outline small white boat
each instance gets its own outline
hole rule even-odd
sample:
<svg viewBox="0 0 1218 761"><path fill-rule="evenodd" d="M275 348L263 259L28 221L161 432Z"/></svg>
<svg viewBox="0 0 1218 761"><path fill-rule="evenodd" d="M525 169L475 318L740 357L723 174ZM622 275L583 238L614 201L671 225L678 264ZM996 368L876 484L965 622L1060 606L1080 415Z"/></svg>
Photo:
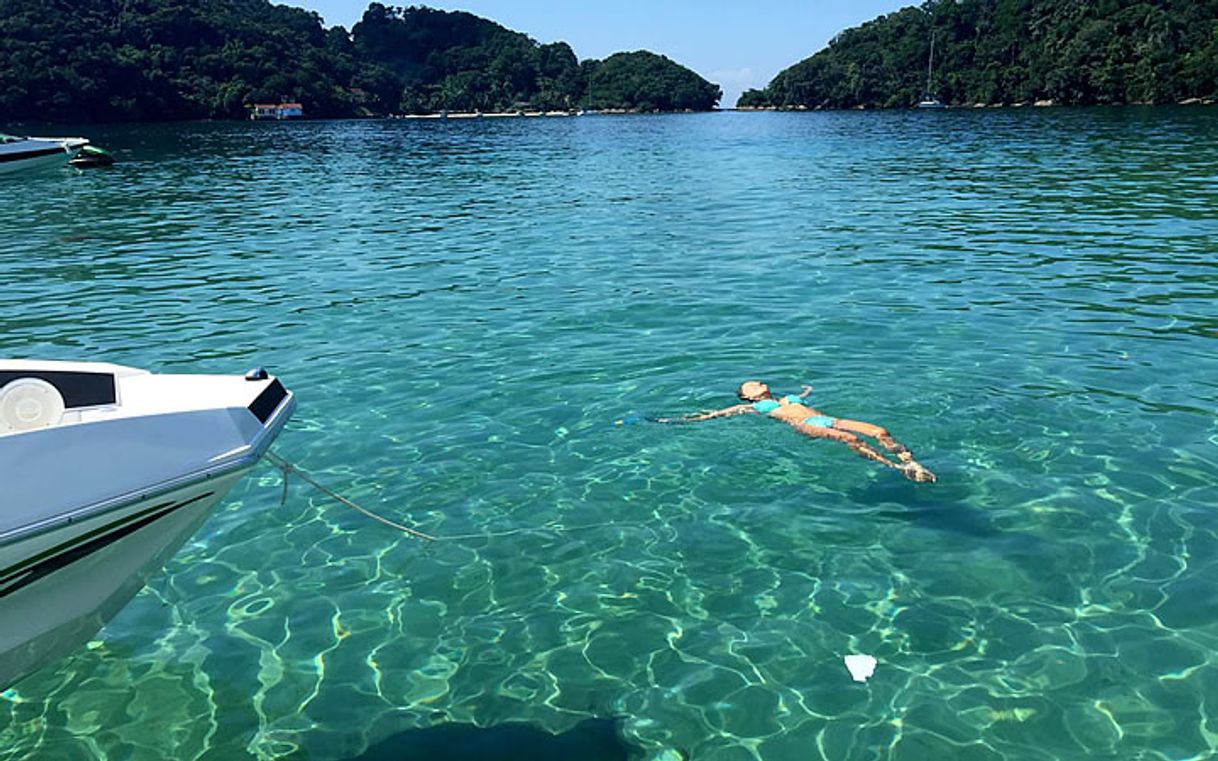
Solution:
<svg viewBox="0 0 1218 761"><path fill-rule="evenodd" d="M0 360L0 690L84 643L98 631L191 536L230 489L266 452L295 408L294 396L276 379L257 369L244 376L162 375L111 364Z"/></svg>
<svg viewBox="0 0 1218 761"><path fill-rule="evenodd" d="M917 103L916 108L921 109L941 109L946 108L945 104L932 94L933 57L935 37L932 32L929 54L927 80L925 92L923 99Z"/></svg>
<svg viewBox="0 0 1218 761"><path fill-rule="evenodd" d="M75 156L89 141L84 138L51 138L17 137L0 133L0 174L12 172L24 169L58 162L63 163Z"/></svg>

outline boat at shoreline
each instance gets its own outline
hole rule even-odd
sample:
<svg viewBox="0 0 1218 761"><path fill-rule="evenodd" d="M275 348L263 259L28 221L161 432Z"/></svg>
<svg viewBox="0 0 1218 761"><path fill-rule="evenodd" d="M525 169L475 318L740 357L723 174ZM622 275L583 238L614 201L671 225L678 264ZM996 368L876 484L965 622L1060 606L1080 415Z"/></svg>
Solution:
<svg viewBox="0 0 1218 761"><path fill-rule="evenodd" d="M939 99L932 94L933 59L935 38L932 32L928 62L927 82L923 98L915 107L919 109L942 109L947 107Z"/></svg>
<svg viewBox="0 0 1218 761"><path fill-rule="evenodd" d="M92 637L197 530L220 500L265 454L294 410L294 395L261 369L242 375L165 375L103 363L0 360L0 481L5 487L0 519L0 690L78 647Z"/></svg>
<svg viewBox="0 0 1218 761"><path fill-rule="evenodd" d="M87 138L52 138L22 137L0 134L0 174L26 169L72 159L83 148L90 143Z"/></svg>

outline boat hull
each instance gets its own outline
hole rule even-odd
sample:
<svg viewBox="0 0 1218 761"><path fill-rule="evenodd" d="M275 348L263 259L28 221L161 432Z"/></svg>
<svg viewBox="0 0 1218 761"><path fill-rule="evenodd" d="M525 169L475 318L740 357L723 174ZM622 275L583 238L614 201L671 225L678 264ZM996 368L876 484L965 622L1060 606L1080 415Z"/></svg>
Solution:
<svg viewBox="0 0 1218 761"><path fill-rule="evenodd" d="M12 159L0 163L0 174L5 174L58 165L66 165L66 161L71 158L74 152L59 149L47 153Z"/></svg>
<svg viewBox="0 0 1218 761"><path fill-rule="evenodd" d="M66 138L61 140L47 139L28 139L20 142L16 145L0 146L0 174L4 174L57 165L63 165L75 156L88 141L81 138Z"/></svg>
<svg viewBox="0 0 1218 761"><path fill-rule="evenodd" d="M294 396L261 368L244 375L159 375L113 364L4 360L0 362L0 691L86 641L104 625L193 533L238 480L261 460L293 412Z"/></svg>
<svg viewBox="0 0 1218 761"><path fill-rule="evenodd" d="M204 522L211 512L248 468L176 489L143 497L123 507L0 549L0 593L0 690L85 643L122 608Z"/></svg>

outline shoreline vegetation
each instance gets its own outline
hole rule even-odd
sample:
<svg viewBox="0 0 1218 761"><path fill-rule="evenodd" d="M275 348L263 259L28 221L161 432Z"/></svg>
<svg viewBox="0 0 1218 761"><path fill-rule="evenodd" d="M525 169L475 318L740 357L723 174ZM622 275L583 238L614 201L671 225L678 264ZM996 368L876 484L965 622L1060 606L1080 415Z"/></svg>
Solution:
<svg viewBox="0 0 1218 761"><path fill-rule="evenodd" d="M1174 103L1164 102L1139 102L1096 104L1078 104L1060 103L1050 100L1041 100L1030 102L1000 103L973 103L945 104L943 108L957 110L1074 107L1105 106L1116 107L1139 106L1205 106L1218 105L1218 98L1202 98L1192 97ZM737 112L785 112L861 111L868 110L894 110L894 107L878 106L868 106L860 104L849 108L838 108L819 105L810 107L805 105L783 106L744 106L738 105L729 109L721 109ZM915 107L905 107L909 110Z"/></svg>
<svg viewBox="0 0 1218 761"><path fill-rule="evenodd" d="M1218 0L928 0L920 6L904 8L839 33L826 48L778 73L765 88L748 90L736 101L737 110L831 110L914 107L922 100L933 99L952 107L1059 105L1211 104L1218 99ZM933 69L927 74L934 44Z"/></svg>
<svg viewBox="0 0 1218 761"><path fill-rule="evenodd" d="M581 61L566 42L543 43L474 14L419 6L391 7L373 1L353 28L325 27L318 13L261 0L140 0L75 0L70 21L47 13L43 0L0 0L0 118L8 122L108 122L246 119L259 112L292 106L292 117L447 119L720 111L721 88L663 55L641 50ZM1094 105L1211 105L1218 101L1218 0L926 0L841 32L824 49L778 73L764 89L746 90L730 111L804 111L912 108L925 99L953 108L1040 107Z"/></svg>
<svg viewBox="0 0 1218 761"><path fill-rule="evenodd" d="M71 19L48 12L44 0L0 0L0 117L7 121L71 122L249 119L256 105L291 104L293 116L312 118L380 117L398 114L553 112L586 110L655 112L706 111L716 108L722 96L721 88L663 55L644 50L614 53L603 60L579 58L566 42L543 43L468 12L438 10L422 6L389 7L373 1L350 31L338 25L327 29L318 13L261 0L139 0L74 0Z"/></svg>
<svg viewBox="0 0 1218 761"><path fill-rule="evenodd" d="M690 109L680 110L656 110L650 111L634 109L612 109L591 110L589 111L564 110L550 111L463 112L465 111L405 114L390 114L385 118L394 119L472 119L485 118L489 119L502 118L555 118L574 117L586 115L630 115L700 113L705 111ZM732 109L710 109L715 111Z"/></svg>

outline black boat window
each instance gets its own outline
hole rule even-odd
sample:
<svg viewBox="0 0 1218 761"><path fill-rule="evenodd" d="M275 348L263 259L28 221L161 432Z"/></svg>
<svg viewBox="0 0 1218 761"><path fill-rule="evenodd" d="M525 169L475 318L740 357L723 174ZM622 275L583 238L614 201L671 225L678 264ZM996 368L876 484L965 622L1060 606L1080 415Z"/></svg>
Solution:
<svg viewBox="0 0 1218 761"><path fill-rule="evenodd" d="M113 374L84 372L25 370L16 371L0 368L0 389L12 381L22 378L37 378L55 386L64 399L64 405L68 409L114 404L117 400L115 379Z"/></svg>

